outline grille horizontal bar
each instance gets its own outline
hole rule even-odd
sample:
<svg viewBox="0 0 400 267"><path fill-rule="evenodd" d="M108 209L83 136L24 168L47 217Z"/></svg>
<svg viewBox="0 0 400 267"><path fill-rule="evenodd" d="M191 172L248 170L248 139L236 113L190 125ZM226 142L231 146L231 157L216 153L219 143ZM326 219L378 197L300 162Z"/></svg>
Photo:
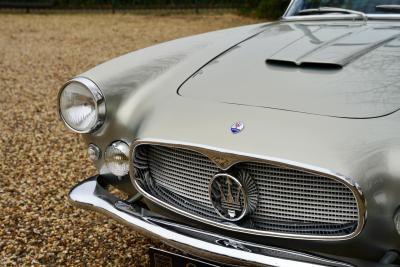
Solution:
<svg viewBox="0 0 400 267"><path fill-rule="evenodd" d="M255 182L258 192L258 202L255 211L242 221L236 222L239 227L263 231L300 235L325 236L344 236L353 233L358 226L359 212L357 201L352 191L344 184L330 177L272 164L267 162L250 162L237 163L233 168L247 172ZM185 149L159 145L140 145L135 153L134 158L139 158L140 166L134 162L140 187L148 193L159 200L187 213L216 222L224 221L215 211L209 197L209 181L222 170L206 156L198 152Z"/></svg>

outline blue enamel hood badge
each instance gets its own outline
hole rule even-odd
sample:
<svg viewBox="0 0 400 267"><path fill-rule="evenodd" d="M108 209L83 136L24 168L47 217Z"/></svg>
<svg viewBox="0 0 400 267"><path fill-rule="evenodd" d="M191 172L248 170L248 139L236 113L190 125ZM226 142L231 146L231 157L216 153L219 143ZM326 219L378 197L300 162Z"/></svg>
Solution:
<svg viewBox="0 0 400 267"><path fill-rule="evenodd" d="M244 123L239 121L240 122L235 122L231 127L231 131L233 134L237 134L241 132L244 128Z"/></svg>

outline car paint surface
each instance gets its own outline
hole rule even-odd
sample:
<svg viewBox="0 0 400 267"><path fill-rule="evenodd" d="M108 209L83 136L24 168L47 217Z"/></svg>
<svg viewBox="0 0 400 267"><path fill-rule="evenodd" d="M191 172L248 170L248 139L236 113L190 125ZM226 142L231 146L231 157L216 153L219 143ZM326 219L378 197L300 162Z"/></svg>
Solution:
<svg viewBox="0 0 400 267"><path fill-rule="evenodd" d="M179 94L185 97L212 100L219 102L279 109L328 116L351 118L370 118L387 115L398 110L400 106L399 62L400 58L400 24L373 22L365 23L361 21L348 22L322 21L320 22L289 22L272 25L256 36L234 47L205 66L180 87Z"/></svg>
<svg viewBox="0 0 400 267"><path fill-rule="evenodd" d="M254 25L186 38L131 53L101 65L81 75L94 81L102 91L106 100L107 114L105 124L95 133L83 135L86 142L98 145L103 151L113 141L122 140L130 144L139 139L205 145L211 148L261 155L324 168L352 179L365 195L368 213L365 228L358 237L350 240L333 242L290 240L271 238L260 239L253 236L246 236L242 238L280 246L353 257L378 258L388 249L399 248L399 237L393 225L393 214L400 204L398 196L400 185L400 113L396 112L390 115L368 120L358 119L346 119L335 117L343 115L361 117L384 115L396 110L398 106L396 85L392 79L388 91L383 90L382 100L374 98L374 92L353 86L348 93L354 93L361 105L356 108L345 101L347 96L343 88L338 95L329 95L326 99L334 99L340 106L334 106L323 99L323 94L316 95L316 89L306 88L311 95L288 95L288 103L284 103L283 94L275 96L280 105L293 103L297 99L300 103L292 108L295 112L274 108L265 108L266 104L258 105L253 101L270 101L263 92L255 98L256 90L266 90L263 86L269 80L262 76L263 84L249 89L253 94L246 95L246 91L229 93L228 85L233 86L232 80L240 78L229 75L221 81L223 94L212 91L213 82L209 88L192 88L181 96L177 93L179 87L197 71L227 50L237 45L250 45L258 40L265 43L265 53L259 63L261 68L266 69L265 60L273 55L266 43L269 29L295 27L296 23L277 22L277 23ZM303 77L310 74L310 81L319 77L329 80L325 71L290 69L282 69L285 74L293 73ZM233 136L230 127L235 121L242 121L245 126L243 131ZM109 173L102 159L96 163L100 173L105 175ZM278 75L269 82L272 86L281 86ZM216 65L207 70L207 76L212 74ZM316 99L321 99L321 106L313 106ZM296 29L295 33L304 38L304 32ZM226 99L233 99L240 103L231 104ZM225 70L216 68L215 72L221 74ZM355 75L361 75L359 70L354 67ZM379 25L391 27L392 23ZM348 27L354 25L351 20ZM313 22L316 26L322 22Z"/></svg>

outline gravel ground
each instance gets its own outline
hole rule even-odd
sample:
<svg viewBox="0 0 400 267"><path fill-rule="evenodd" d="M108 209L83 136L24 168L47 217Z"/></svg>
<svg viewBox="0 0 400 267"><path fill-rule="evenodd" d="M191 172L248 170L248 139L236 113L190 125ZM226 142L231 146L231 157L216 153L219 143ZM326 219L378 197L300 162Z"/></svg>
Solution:
<svg viewBox="0 0 400 267"><path fill-rule="evenodd" d="M161 246L106 217L72 207L67 201L67 192L74 184L97 172L86 156L86 150L78 135L68 132L59 120L56 111L56 101L58 89L69 78L115 56L160 42L197 33L255 22L251 19L229 14L219 15L206 15L178 14L174 16L159 15L107 14L8 14L0 13L0 265L51 265L138 266L147 265L146 251L151 244Z"/></svg>

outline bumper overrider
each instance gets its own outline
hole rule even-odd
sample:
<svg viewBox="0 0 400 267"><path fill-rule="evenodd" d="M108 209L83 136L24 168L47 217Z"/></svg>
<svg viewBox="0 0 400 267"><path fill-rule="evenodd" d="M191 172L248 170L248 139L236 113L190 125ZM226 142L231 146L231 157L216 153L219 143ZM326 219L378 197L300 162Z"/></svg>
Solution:
<svg viewBox="0 0 400 267"><path fill-rule="evenodd" d="M171 246L188 254L215 262L232 265L249 266L294 266L298 267L305 266L309 267L314 266L353 266L346 263L306 254L305 253L251 243L212 233L186 226L156 215L142 206L137 200L123 200L110 193L107 189L109 185L118 186L115 179L107 178L99 175L87 179L73 187L69 194L69 198L72 204L78 207L99 212L131 227L136 231L142 234L161 241Z"/></svg>

